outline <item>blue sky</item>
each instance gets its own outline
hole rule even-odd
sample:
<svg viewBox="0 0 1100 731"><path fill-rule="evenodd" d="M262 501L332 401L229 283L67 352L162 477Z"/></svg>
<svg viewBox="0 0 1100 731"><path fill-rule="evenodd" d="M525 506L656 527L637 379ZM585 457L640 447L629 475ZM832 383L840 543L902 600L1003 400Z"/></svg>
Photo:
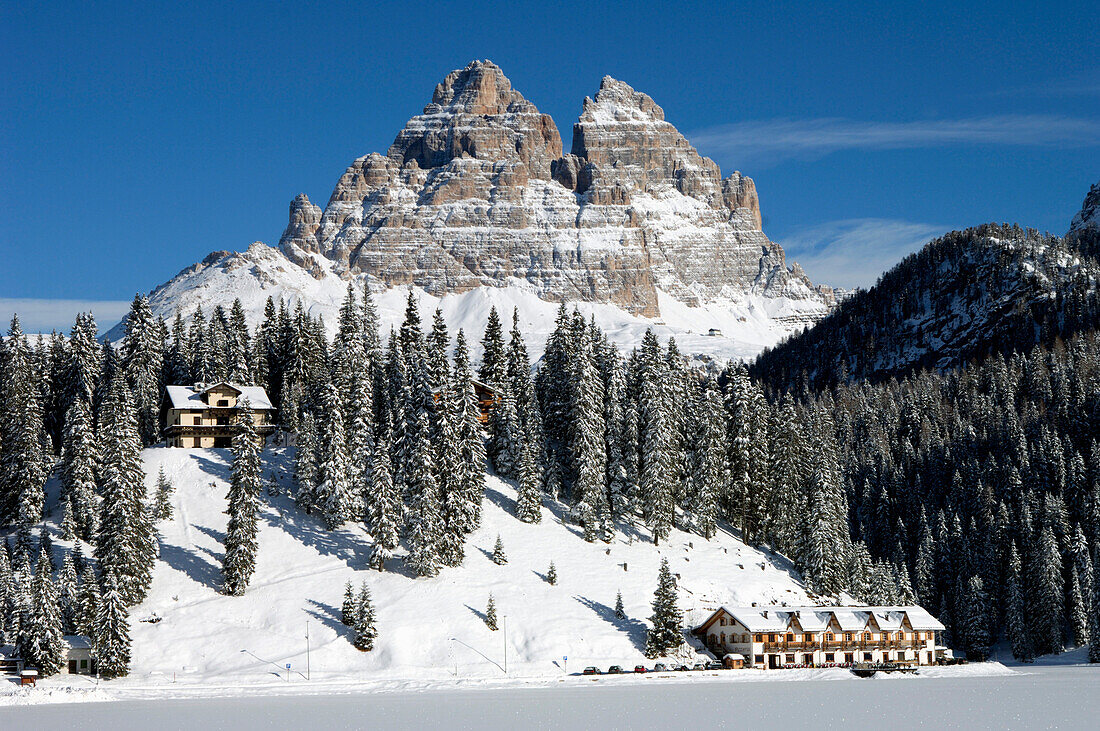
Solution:
<svg viewBox="0 0 1100 731"><path fill-rule="evenodd" d="M15 308L45 323L67 324L78 307L57 300L104 301L102 312L153 287L213 250L242 249L255 240L278 241L292 196L302 191L322 204L348 162L371 151L384 151L407 118L419 112L444 74L474 58L492 58L525 96L555 119L568 149L572 122L607 73L653 96L676 126L727 172L737 168L757 180L766 230L820 282L869 285L881 271L939 231L989 221L1010 221L1062 234L1100 168L1100 10L1091 2L819 3L813 2L558 4L520 1L506 3L329 3L323 9L303 3L3 3L0 9L0 105L0 191L6 204L0 227L0 318Z"/></svg>

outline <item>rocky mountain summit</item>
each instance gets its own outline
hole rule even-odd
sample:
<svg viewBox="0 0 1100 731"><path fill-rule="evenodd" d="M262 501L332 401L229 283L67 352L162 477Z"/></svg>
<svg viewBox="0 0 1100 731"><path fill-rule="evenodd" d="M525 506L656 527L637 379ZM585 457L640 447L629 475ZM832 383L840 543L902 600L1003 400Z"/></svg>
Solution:
<svg viewBox="0 0 1100 731"><path fill-rule="evenodd" d="M700 155L664 116L663 110L648 96L611 77L604 77L594 98L586 98L566 154L556 123L518 92L496 64L476 60L438 83L430 102L399 131L386 154L372 153L354 161L344 172L323 209L300 194L290 204L289 220L277 249L255 244L242 253L218 253L187 269L152 293L153 309L169 316L178 308L186 315L200 302L208 308L227 295L264 298L244 305L259 311L266 296L306 297L316 289L301 280L366 279L376 291L408 284L435 296L458 294L480 287L520 287L550 302L575 301L611 304L631 315L657 320L663 316L660 296L694 308L720 302L740 322L769 322L776 335L823 316L836 301L831 288L813 285L797 265L787 266L783 249L764 235L754 181L736 171L723 178L716 163ZM322 287L325 292L342 292L342 285Z"/></svg>
<svg viewBox="0 0 1100 731"><path fill-rule="evenodd" d="M668 121L655 101L620 81L605 76L594 99L586 98L567 155L554 122L514 89L499 67L488 61L476 61L444 78L424 111L407 122L385 155L374 153L355 160L339 180L324 211L301 194L291 203L289 224L278 246L289 259L310 268L316 254L335 262L338 274L368 274L386 286L413 284L435 294L504 283L513 276L528 281L548 300L610 301L634 313L657 315L657 287L687 301L748 291L811 301L823 312L832 292L813 287L799 270L786 268L783 250L762 233L758 199L752 180L736 172L723 179L715 162L701 156Z"/></svg>

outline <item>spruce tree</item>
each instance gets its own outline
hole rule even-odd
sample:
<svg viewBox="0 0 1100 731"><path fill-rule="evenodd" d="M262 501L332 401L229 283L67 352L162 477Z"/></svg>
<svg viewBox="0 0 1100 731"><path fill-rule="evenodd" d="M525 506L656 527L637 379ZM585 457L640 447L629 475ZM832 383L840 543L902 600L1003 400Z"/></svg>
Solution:
<svg viewBox="0 0 1100 731"><path fill-rule="evenodd" d="M58 577L58 603L62 618L64 634L76 634L76 624L75 620L78 603L78 597L77 593L79 580L71 552L67 552L63 560L61 570Z"/></svg>
<svg viewBox="0 0 1100 731"><path fill-rule="evenodd" d="M614 612L617 619L621 621L625 620L626 616L620 589L617 593L614 608Z"/></svg>
<svg viewBox="0 0 1100 731"><path fill-rule="evenodd" d="M977 576L971 576L967 584L966 613L963 619L963 626L962 633L965 639L967 658L976 661L983 661L988 657L990 641L989 633L986 625L988 609L988 597L984 589L981 578Z"/></svg>
<svg viewBox="0 0 1100 731"><path fill-rule="evenodd" d="M652 627L648 630L644 655L650 659L667 655L669 651L680 647L684 642L681 629L682 617L677 605L677 589L667 559L662 559L658 577L658 583L652 604L653 614L650 618Z"/></svg>
<svg viewBox="0 0 1100 731"><path fill-rule="evenodd" d="M1014 540L1009 547L1009 561L1006 578L1005 615L1006 634L1011 645L1013 656L1022 662L1030 662L1035 658L1030 631L1026 623L1025 596L1022 587L1022 571L1020 558Z"/></svg>
<svg viewBox="0 0 1100 731"><path fill-rule="evenodd" d="M332 531L358 516L356 492L353 488L353 476L348 452L344 418L339 395L334 385L330 384L325 388L325 426L319 466L320 480L315 489L313 502L327 528Z"/></svg>
<svg viewBox="0 0 1100 731"><path fill-rule="evenodd" d="M102 602L99 584L92 567L88 565L83 571L77 591L73 622L76 634L91 637L94 631L95 621L99 613Z"/></svg>
<svg viewBox="0 0 1100 731"><path fill-rule="evenodd" d="M162 466L159 470L155 490L153 512L154 519L158 521L169 520L172 516L172 496L174 492L174 487L172 483L165 474Z"/></svg>
<svg viewBox="0 0 1100 731"><path fill-rule="evenodd" d="M297 485L295 500L298 509L308 514L312 514L316 508L316 490L320 475L318 463L319 443L315 421L312 415L308 413L302 416L298 433L294 474Z"/></svg>
<svg viewBox="0 0 1100 731"><path fill-rule="evenodd" d="M354 637L353 644L358 650L366 652L372 650L377 636L377 631L375 623L375 613L369 589L365 581L361 586L354 611Z"/></svg>
<svg viewBox="0 0 1100 731"><path fill-rule="evenodd" d="M63 620L59 608L57 591L50 577L50 564L43 552L39 557L31 584L30 601L25 619L21 624L18 638L17 651L26 664L37 669L43 678L59 672L65 660L66 644L64 638Z"/></svg>
<svg viewBox="0 0 1100 731"><path fill-rule="evenodd" d="M90 402L84 399L82 389L81 396L74 399L67 412L62 440L61 467L61 487L62 499L70 511L74 532L85 540L91 540L96 533L98 522L96 513L95 480L97 457L97 446L93 429Z"/></svg>
<svg viewBox="0 0 1100 731"><path fill-rule="evenodd" d="M1033 586L1034 595L1034 608L1033 633L1036 649L1041 654L1061 652L1063 648L1064 588L1061 557L1052 528L1048 525L1041 529L1033 568L1035 579Z"/></svg>
<svg viewBox="0 0 1100 731"><path fill-rule="evenodd" d="M341 609L341 621L345 626L352 627L356 618L357 601L351 580L346 582Z"/></svg>
<svg viewBox="0 0 1100 731"><path fill-rule="evenodd" d="M102 497L96 556L103 573L113 572L122 601L135 605L146 596L152 580L152 569L156 554L155 533L150 514L146 511L144 477L140 459L141 443L135 414L123 380L116 375L102 407L103 418L99 432L101 447L100 489Z"/></svg>
<svg viewBox="0 0 1100 731"><path fill-rule="evenodd" d="M364 495L368 527L373 539L374 544L369 561L371 567L384 572L386 561L391 557L398 544L403 507L400 497L393 483L390 466L390 455L391 441L388 417L383 423L372 452L370 467L370 481L369 492Z"/></svg>
<svg viewBox="0 0 1100 731"><path fill-rule="evenodd" d="M112 569L105 573L101 604L92 627L91 638L96 653L98 673L107 678L123 676L129 672L131 640L129 633L129 621L126 603Z"/></svg>
<svg viewBox="0 0 1100 731"><path fill-rule="evenodd" d="M492 554L492 561L498 565L505 565L508 561L501 537L498 533Z"/></svg>
<svg viewBox="0 0 1100 731"><path fill-rule="evenodd" d="M557 585L557 574L555 565L553 561L551 561L548 568L547 572L546 577L547 582L551 585Z"/></svg>
<svg viewBox="0 0 1100 731"><path fill-rule="evenodd" d="M516 517L523 522L532 524L541 522L542 514L542 495L539 485L534 445L523 443L520 463L518 469L518 486L516 508Z"/></svg>
<svg viewBox="0 0 1100 731"><path fill-rule="evenodd" d="M435 576L443 564L440 552L443 528L439 490L435 479L430 442L428 438L428 422L426 413L421 410L413 428L414 436L410 441L412 449L406 467L408 476L406 485L409 496L409 553L406 562L418 576Z"/></svg>
<svg viewBox="0 0 1100 731"><path fill-rule="evenodd" d="M480 409L473 389L467 348L464 333L460 330L457 335L453 360L454 364L453 389L456 410L452 420L456 433L456 442L459 448L456 463L455 488L461 497L461 528L466 534L477 528L481 521L481 508L484 497L486 456L479 418Z"/></svg>
<svg viewBox="0 0 1100 731"><path fill-rule="evenodd" d="M261 449L255 427L251 408L246 399L239 406L235 433L233 439L233 455L232 474L227 498L229 519L226 533L223 572L225 593L235 597L243 595L255 569L257 548L259 502L262 485Z"/></svg>
<svg viewBox="0 0 1100 731"><path fill-rule="evenodd" d="M38 386L33 354L22 331L16 315L12 320L0 374L0 444L4 448L0 452L0 524L15 523L19 528L25 541L33 526L41 520L45 501L46 459L43 448L47 438L43 426L43 410Z"/></svg>
<svg viewBox="0 0 1100 731"><path fill-rule="evenodd" d="M1088 658L1090 663L1100 663L1100 579L1094 577L1092 589L1090 619L1089 625L1090 629L1090 640ZM1094 540L1093 547L1093 554L1100 557L1100 540Z"/></svg>
<svg viewBox="0 0 1100 731"><path fill-rule="evenodd" d="M126 336L121 348L122 364L136 414L139 433L143 446L156 442L160 432L159 421L160 395L164 353L164 342L146 297L136 294L126 321Z"/></svg>
<svg viewBox="0 0 1100 731"><path fill-rule="evenodd" d="M487 603L485 617L485 622L488 628L492 631L496 631L498 628L497 618L495 602L492 594L490 592Z"/></svg>

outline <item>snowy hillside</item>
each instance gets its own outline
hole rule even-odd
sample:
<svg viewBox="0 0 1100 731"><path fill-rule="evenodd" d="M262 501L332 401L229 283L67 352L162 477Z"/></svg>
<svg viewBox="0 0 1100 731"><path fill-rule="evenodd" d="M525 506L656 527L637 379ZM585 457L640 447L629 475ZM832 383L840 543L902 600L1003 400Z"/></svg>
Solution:
<svg viewBox="0 0 1100 731"><path fill-rule="evenodd" d="M644 660L641 653L660 559L667 556L680 579L680 604L690 622L719 603L802 603L808 599L783 558L770 558L723 531L711 542L675 530L667 543L655 548L646 535L618 536L612 544L588 543L552 509L546 507L541 525L523 524L512 516L514 489L494 477L488 480L483 526L470 536L465 563L430 580L404 574L400 559L392 560L389 573L365 569L371 539L358 527L330 532L296 510L290 497L268 497L262 509L257 571L244 598L220 594L229 451L150 448L143 453L150 486L161 466L175 484L174 518L159 525L163 540L150 597L132 610L133 662L130 676L118 683L140 684L175 678L178 683L268 682L290 662L293 672L306 672L306 622L311 637L311 673L314 680L421 679L461 677L502 677L506 643L510 676L561 676L565 656L571 673L588 664L631 666ZM339 618L344 583L369 583L378 613L379 641L371 653L357 652ZM289 484L286 454L265 451L265 475L274 470L284 490ZM491 591L500 617L507 617L507 633L489 631L481 618ZM490 552L499 533L510 561L501 567L491 562ZM617 621L613 611L617 591L621 591L628 619ZM558 585L547 584L545 574L551 559L557 568Z"/></svg>
<svg viewBox="0 0 1100 731"><path fill-rule="evenodd" d="M745 293L715 299L704 306L690 307L658 289L661 316L652 318L635 314L608 302L571 302L588 317L593 317L612 341L626 350L637 345L646 329L652 327L662 340L674 336L683 353L722 359L749 359L793 330L819 317L822 311L818 301L770 297ZM310 272L287 259L279 250L257 242L244 253L219 252L183 272L151 293L150 304L155 314L171 320L177 309L187 318L200 306L208 314L218 303L228 310L235 298L241 300L251 327L260 323L267 297L301 303L310 314L322 316L333 334L339 307L346 294L347 281L333 273L333 262L316 255ZM477 344L493 305L508 322L513 307L518 307L525 336L536 358L553 328L558 303L541 298L532 284L514 277L506 287L486 286L436 297L416 287L425 320L440 305L453 330L463 328ZM403 319L408 287L401 286L374 292L384 334ZM121 322L107 334L116 343L126 332ZM722 334L707 335L712 327ZM355 278L360 284L367 275Z"/></svg>

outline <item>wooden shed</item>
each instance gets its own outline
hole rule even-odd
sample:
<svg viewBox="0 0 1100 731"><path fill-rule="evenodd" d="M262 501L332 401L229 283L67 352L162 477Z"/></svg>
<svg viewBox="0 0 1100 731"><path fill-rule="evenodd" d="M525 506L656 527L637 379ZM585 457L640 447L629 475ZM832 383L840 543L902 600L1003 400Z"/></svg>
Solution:
<svg viewBox="0 0 1100 731"><path fill-rule="evenodd" d="M726 669L743 669L745 664L745 659L743 655L736 653L728 653L723 658L723 664Z"/></svg>

